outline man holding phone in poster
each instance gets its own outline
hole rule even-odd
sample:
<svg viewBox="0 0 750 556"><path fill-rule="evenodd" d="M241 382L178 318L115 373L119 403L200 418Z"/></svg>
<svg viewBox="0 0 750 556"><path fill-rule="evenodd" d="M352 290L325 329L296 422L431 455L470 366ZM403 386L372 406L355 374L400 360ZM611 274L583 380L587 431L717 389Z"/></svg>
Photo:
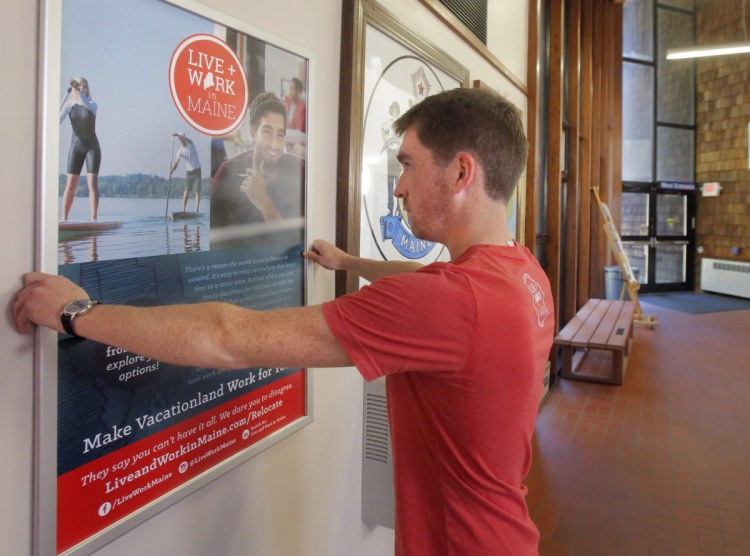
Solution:
<svg viewBox="0 0 750 556"><path fill-rule="evenodd" d="M454 89L425 98L397 120L395 130L404 137L397 156L404 168L394 193L402 202L418 237L446 245L453 260L426 265L400 261L370 261L345 254L327 242L316 240L304 256L327 268L351 271L373 282L357 292L320 305L272 311L254 311L222 303L143 308L94 304L82 289L61 277L30 273L13 307L19 332L29 332L32 323L70 332L161 361L226 369L263 365L283 367L334 367L354 365L367 381L386 376L396 498L396 556L418 556L423 554L532 556L538 554L539 534L526 509L524 480L531 463L531 441L542 391L542 379L555 328L548 279L530 251L515 242L507 224L507 205L525 165L527 144L518 110L501 97L481 89ZM185 337L202 337L201 343L184 344Z"/></svg>
<svg viewBox="0 0 750 556"><path fill-rule="evenodd" d="M219 167L212 181L211 228L219 228L247 224L278 222L285 219L300 218L304 215L304 190L305 168L304 159L284 152L287 125L286 106L272 93L266 92L258 95L251 104L249 110L250 127L253 144L252 149L228 160Z"/></svg>

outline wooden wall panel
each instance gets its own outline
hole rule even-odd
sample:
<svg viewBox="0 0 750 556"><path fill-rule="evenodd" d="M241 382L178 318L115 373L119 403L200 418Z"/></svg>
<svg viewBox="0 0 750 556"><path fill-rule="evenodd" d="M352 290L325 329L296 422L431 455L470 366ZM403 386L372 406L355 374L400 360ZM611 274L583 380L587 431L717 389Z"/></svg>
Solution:
<svg viewBox="0 0 750 556"><path fill-rule="evenodd" d="M614 214L619 214L621 191L621 173L622 6L606 0L551 0L549 6L549 57L547 102L549 111L546 123L547 151L546 217L548 241L545 268L550 279L558 318L558 326L564 325L588 299L604 296L604 268L611 260L597 205L592 202L591 187L599 187L602 199L609 204ZM567 86L568 94L569 153L566 188L561 187L561 138L563 126L563 92ZM564 55L568 66L567 77L563 72ZM566 52L564 41L566 32L568 36L568 48Z"/></svg>

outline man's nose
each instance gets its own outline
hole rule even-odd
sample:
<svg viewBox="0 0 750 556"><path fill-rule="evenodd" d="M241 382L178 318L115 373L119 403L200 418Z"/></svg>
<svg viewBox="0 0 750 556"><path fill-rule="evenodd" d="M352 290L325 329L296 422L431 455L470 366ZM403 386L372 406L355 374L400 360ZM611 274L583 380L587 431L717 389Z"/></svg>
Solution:
<svg viewBox="0 0 750 556"><path fill-rule="evenodd" d="M394 190L394 196L398 198L404 198L406 195L406 186L405 181L403 178L403 172L398 178L396 186Z"/></svg>

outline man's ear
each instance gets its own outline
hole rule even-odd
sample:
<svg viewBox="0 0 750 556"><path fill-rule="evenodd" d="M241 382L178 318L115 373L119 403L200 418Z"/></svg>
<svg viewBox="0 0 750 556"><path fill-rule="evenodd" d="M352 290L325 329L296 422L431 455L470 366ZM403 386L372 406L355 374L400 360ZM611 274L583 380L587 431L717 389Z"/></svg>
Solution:
<svg viewBox="0 0 750 556"><path fill-rule="evenodd" d="M454 189L455 193L461 193L473 182L476 177L477 166L476 159L471 153L465 152L458 152L453 161L456 179Z"/></svg>

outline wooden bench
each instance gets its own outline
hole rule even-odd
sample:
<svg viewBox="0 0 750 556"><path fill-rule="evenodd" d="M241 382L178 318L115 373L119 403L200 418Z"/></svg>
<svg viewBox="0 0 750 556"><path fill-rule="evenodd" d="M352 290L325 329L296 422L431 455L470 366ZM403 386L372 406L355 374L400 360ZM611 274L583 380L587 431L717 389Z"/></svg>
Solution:
<svg viewBox="0 0 750 556"><path fill-rule="evenodd" d="M561 377L566 378L622 385L632 341L635 303L631 301L590 299L561 331L554 339L555 343L562 346L562 364Z"/></svg>

